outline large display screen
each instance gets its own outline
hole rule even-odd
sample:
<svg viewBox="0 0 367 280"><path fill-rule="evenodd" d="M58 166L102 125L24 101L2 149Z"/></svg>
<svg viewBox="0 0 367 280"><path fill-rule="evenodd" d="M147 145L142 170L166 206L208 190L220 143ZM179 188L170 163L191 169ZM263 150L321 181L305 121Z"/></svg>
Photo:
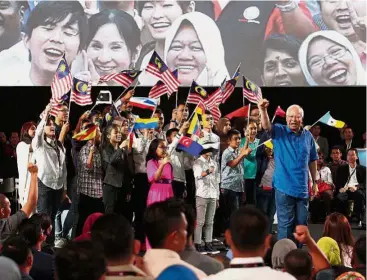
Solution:
<svg viewBox="0 0 367 280"><path fill-rule="evenodd" d="M178 69L178 78L182 86L189 86L194 79L201 86L220 86L224 79L230 79L240 63L241 74L261 86L346 86L365 85L366 51L366 4L365 0L249 1L215 0L209 1L180 1L170 0L147 1L0 1L0 86L50 86L56 69L64 53L73 76L87 72L96 84L102 76L128 69L146 69L153 51L157 52L171 70ZM158 78L144 71L139 77L139 86L153 86Z"/></svg>

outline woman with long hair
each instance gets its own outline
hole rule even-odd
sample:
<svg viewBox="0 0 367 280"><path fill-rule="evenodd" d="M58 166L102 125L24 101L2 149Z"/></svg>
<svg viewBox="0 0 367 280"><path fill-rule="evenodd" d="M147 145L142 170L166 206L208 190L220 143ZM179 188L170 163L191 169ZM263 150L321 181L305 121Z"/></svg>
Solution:
<svg viewBox="0 0 367 280"><path fill-rule="evenodd" d="M103 135L104 137L102 145L102 164L105 176L103 182L103 202L105 206L105 213L114 213L125 214L125 210L127 202L130 201L131 193L131 179L125 151L128 145L128 140L122 141L121 127L115 124L113 124L106 127Z"/></svg>
<svg viewBox="0 0 367 280"><path fill-rule="evenodd" d="M34 138L36 129L36 123L31 121L23 124L21 130L20 141L16 148L17 162L19 178L19 185L18 189L19 199L19 203L23 206L27 201L30 184L30 175L28 171L28 164L31 159L33 151L31 145L32 139Z"/></svg>
<svg viewBox="0 0 367 280"><path fill-rule="evenodd" d="M355 240L352 234L351 227L349 223L347 218L343 215L339 213L333 213L326 217L323 233L323 237L329 237L333 239L338 243L340 250L340 255L343 265L347 267L352 267L351 262L353 250L353 245L354 247Z"/></svg>
<svg viewBox="0 0 367 280"><path fill-rule="evenodd" d="M167 152L168 147L166 141L158 139L154 139L151 143L149 147L148 153L146 159L148 180L151 185L148 195L147 202L148 206L156 202L164 201L169 198L174 196L173 189L172 190L173 171L169 156Z"/></svg>
<svg viewBox="0 0 367 280"><path fill-rule="evenodd" d="M227 134L230 129L231 131L231 123L229 119L225 117L222 118L221 117L215 125L215 132L220 138L220 151L222 152L228 147ZM221 154L220 157L221 159Z"/></svg>

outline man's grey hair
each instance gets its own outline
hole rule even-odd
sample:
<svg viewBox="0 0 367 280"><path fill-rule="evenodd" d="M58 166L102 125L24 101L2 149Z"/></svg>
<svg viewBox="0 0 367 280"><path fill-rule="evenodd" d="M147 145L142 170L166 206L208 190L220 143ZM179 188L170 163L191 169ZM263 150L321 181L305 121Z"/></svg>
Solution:
<svg viewBox="0 0 367 280"><path fill-rule="evenodd" d="M287 108L286 115L288 116L290 112L293 108L297 108L298 109L300 114L303 120L304 116L304 111L302 107L296 104L295 104L293 105L292 105Z"/></svg>

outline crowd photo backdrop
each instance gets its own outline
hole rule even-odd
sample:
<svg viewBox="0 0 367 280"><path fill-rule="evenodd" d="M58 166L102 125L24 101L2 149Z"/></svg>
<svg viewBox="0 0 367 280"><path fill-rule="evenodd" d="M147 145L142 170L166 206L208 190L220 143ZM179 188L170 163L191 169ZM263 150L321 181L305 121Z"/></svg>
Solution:
<svg viewBox="0 0 367 280"><path fill-rule="evenodd" d="M261 86L344 86L365 85L366 47L365 29L354 24L366 16L366 0L339 0L245 1L181 1L171 0L149 1L13 1L0 1L0 86L50 86L56 69L64 54L74 76L84 71L89 71L93 80L98 83L103 76L129 69L145 70L154 51L161 57L171 71L178 69L178 78L182 86L189 86L194 79L200 86L219 86L224 79L230 79L240 63L241 74ZM144 71L139 77L139 86L153 86L159 79ZM107 85L113 86L115 82L109 81Z"/></svg>

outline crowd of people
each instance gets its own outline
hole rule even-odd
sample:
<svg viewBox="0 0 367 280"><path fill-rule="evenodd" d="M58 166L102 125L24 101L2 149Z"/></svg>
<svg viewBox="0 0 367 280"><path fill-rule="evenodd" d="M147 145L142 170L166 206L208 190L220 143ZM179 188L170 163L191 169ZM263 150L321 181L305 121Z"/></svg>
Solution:
<svg viewBox="0 0 367 280"><path fill-rule="evenodd" d="M270 86L334 86L365 85L366 51L366 1L340 1L293 0L265 1L178 1L174 0L158 1L105 1L101 0L91 1L18 1L8 0L1 6L0 17L4 24L0 36L0 65L8 65L0 70L0 86L50 86L59 61L64 54L74 76L83 71L91 71L92 81L97 84L102 76L132 68L145 70L154 51L160 56L171 70L178 69L178 78L182 86L189 86L193 80L203 86L218 86L234 72L241 61L241 73L259 85ZM140 85L153 86L158 79L144 71L139 78ZM115 84L110 80L109 85Z"/></svg>
<svg viewBox="0 0 367 280"><path fill-rule="evenodd" d="M131 130L136 119L128 102L135 91L131 90L121 100L120 113L112 115L114 106L106 106L102 113L97 110L87 111L81 115L75 128L71 129L68 120L68 107L66 103L59 107L56 117L50 115L51 105L47 107L39 123L27 122L22 126L20 141L17 133L13 132L8 142L5 133L0 132L2 172L7 177L19 177L19 197L12 200L0 193L0 238L4 257L0 257L1 273L7 273L7 279L53 279L136 279L203 279L208 275L210 279L252 279L253 272L262 279L272 275L277 279L327 279L365 274L365 236L355 242L350 225L353 221L362 228L365 209L366 168L358 164L358 147L365 146L354 137L351 126L342 128L340 146L328 147L328 140L320 135L320 126L304 127L303 121L304 111L299 105L291 105L286 111L286 125L270 122L267 110L270 102L263 98L257 105L252 105L248 116L234 119L221 118L216 124L209 110L204 112L200 124L200 134L188 135L190 113L185 102L178 102L169 122L165 122L163 112L157 107L152 115L158 120L158 128ZM307 229L310 205L311 218L325 219L324 237L316 244ZM195 156L181 149L183 138L187 146L196 141L202 148L199 156ZM21 204L21 209L11 216L11 204ZM93 137L83 140L74 136L87 135L88 131L94 131ZM277 216L277 232L272 231L275 212ZM218 253L230 249L226 257ZM224 244L218 239L223 233L225 237ZM306 243L309 252L300 248ZM330 152L331 162L326 162ZM11 266L7 257L14 261ZM69 209L65 218L64 209Z"/></svg>

